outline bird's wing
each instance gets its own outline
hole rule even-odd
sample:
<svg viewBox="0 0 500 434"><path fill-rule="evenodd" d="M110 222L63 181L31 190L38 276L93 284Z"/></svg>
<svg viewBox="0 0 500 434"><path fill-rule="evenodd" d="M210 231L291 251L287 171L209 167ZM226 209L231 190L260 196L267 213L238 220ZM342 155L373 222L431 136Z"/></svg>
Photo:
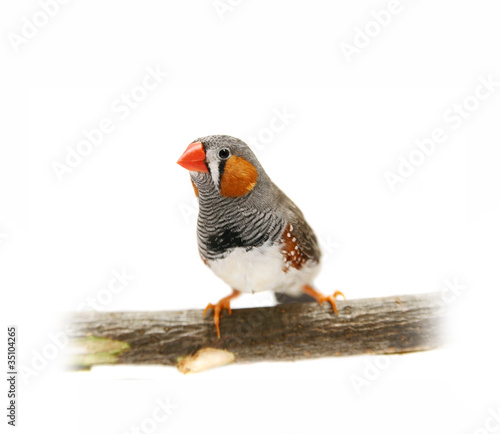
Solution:
<svg viewBox="0 0 500 434"><path fill-rule="evenodd" d="M294 244L306 259L318 262L320 261L321 251L316 235L305 219L303 213L294 202L285 195L284 205L286 206L287 212L287 224L283 235L286 243L286 238L292 238Z"/></svg>

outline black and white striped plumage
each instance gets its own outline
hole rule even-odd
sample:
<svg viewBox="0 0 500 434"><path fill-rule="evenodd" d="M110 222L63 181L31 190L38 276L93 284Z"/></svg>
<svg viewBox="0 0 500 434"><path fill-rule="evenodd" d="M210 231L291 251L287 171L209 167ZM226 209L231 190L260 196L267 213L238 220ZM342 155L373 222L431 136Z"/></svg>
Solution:
<svg viewBox="0 0 500 434"><path fill-rule="evenodd" d="M202 143L207 171L190 170L190 175L199 199L199 213L197 226L199 251L202 258L212 271L234 289L243 292L257 292L267 290L298 295L306 284L310 284L318 272L321 254L315 234L305 220L301 211L270 179L249 147L241 140L228 136L209 136L198 139L193 143Z"/></svg>

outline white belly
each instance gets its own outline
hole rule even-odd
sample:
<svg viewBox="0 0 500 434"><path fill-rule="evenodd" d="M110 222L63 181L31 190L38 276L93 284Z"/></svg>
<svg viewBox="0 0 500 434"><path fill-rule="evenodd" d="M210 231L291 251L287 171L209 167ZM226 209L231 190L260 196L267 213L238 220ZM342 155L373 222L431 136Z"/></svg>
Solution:
<svg viewBox="0 0 500 434"><path fill-rule="evenodd" d="M300 294L302 287L307 284L311 284L319 271L319 264L305 264L303 268L299 270L290 267L286 274L283 270L284 262L280 247L276 245L272 246L266 245L247 251L242 248L236 248L225 258L209 262L210 267L214 273L234 289L243 292L251 293L268 290L292 294Z"/></svg>

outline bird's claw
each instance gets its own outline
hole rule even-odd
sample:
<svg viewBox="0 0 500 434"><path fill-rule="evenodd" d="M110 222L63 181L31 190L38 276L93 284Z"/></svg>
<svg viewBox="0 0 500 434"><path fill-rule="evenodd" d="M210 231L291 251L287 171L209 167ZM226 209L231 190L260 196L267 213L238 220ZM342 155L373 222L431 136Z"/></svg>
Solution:
<svg viewBox="0 0 500 434"><path fill-rule="evenodd" d="M307 285L303 288L303 292L311 296L317 300L320 305L325 301L329 302L332 306L335 314L338 314L336 303L336 296L342 296L345 300L346 298L342 292L337 290L331 295L325 295L315 290L311 286Z"/></svg>
<svg viewBox="0 0 500 434"><path fill-rule="evenodd" d="M335 291L334 294L330 295L321 295L318 299L319 304L321 304L325 301L328 301L332 306L335 313L336 314L338 314L338 312L336 304L336 297L338 296L342 296L345 300L346 298L342 292L340 291Z"/></svg>
<svg viewBox="0 0 500 434"><path fill-rule="evenodd" d="M233 291L232 294L219 300L216 304L209 303L206 307L203 313L203 317L205 317L207 311L211 308L214 312L213 320L216 327L217 333L218 338L221 338L219 325L220 321L221 311L224 309L228 310L230 316L232 313L230 305L230 300L235 297L239 295L239 291Z"/></svg>

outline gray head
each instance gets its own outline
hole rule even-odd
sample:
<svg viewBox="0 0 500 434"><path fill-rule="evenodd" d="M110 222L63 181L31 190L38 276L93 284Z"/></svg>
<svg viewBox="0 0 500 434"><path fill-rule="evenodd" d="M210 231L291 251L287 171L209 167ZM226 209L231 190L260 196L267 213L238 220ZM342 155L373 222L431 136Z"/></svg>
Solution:
<svg viewBox="0 0 500 434"><path fill-rule="evenodd" d="M200 196L205 191L216 192L223 197L243 197L254 191L258 191L269 184L269 179L253 152L246 143L234 137L223 135L213 135L199 138L190 144L177 163L189 170L193 182L200 191Z"/></svg>

